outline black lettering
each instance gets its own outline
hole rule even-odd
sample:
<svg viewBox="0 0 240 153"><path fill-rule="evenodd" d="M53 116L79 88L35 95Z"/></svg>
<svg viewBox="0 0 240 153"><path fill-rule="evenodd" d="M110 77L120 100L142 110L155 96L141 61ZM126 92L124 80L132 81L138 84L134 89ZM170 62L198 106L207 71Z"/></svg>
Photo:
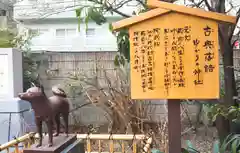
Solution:
<svg viewBox="0 0 240 153"><path fill-rule="evenodd" d="M207 25L204 29L203 27L204 33L205 36L210 36L213 31L213 29L208 26Z"/></svg>

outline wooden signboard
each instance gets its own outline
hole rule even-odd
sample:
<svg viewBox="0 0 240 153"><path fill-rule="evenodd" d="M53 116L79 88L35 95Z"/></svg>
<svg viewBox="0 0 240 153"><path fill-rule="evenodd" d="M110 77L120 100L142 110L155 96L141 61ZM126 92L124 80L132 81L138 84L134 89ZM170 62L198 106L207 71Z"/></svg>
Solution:
<svg viewBox="0 0 240 153"><path fill-rule="evenodd" d="M212 98L215 99L219 98L219 73L218 34L218 24L214 21L191 16L186 17L186 15L175 13L168 14L150 19L144 22L138 23L129 28L131 57L131 97L134 99L208 99Z"/></svg>
<svg viewBox="0 0 240 153"><path fill-rule="evenodd" d="M149 0L148 5L153 8L157 6L157 8L133 17L122 20L113 24L113 29L116 30L127 27L129 31L130 37L131 73L131 98L134 99L219 99L219 70L218 23L223 22L227 24L236 22L236 17L229 16L219 13L207 12L201 9L196 9L158 1L154 0Z"/></svg>
<svg viewBox="0 0 240 153"><path fill-rule="evenodd" d="M131 99L168 99L168 127L169 149L169 153L181 153L181 132L180 99L219 99L219 71L218 26L218 22L222 22L226 24L236 24L236 17L226 15L218 13L208 12L201 9L195 9L159 1L155 0L148 0L147 5L154 9L136 16L122 20L113 24L113 29L116 30L128 27L130 37L131 73Z"/></svg>

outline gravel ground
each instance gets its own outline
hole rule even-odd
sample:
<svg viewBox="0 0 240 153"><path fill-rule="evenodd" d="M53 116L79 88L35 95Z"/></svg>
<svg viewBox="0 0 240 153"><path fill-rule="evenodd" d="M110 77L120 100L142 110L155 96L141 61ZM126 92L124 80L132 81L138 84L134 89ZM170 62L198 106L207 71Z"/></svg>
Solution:
<svg viewBox="0 0 240 153"><path fill-rule="evenodd" d="M184 140L190 140L195 148L202 153L207 153L212 152L213 147L213 143L217 140L217 131L215 127L203 127L205 126L201 127L195 132L190 132L184 136L183 135L182 144L184 148L186 145L186 141Z"/></svg>
<svg viewBox="0 0 240 153"><path fill-rule="evenodd" d="M186 140L190 140L193 145L196 149L202 153L212 153L213 143L213 142L217 140L217 132L216 128L212 127L207 127L209 128L204 127L200 127L196 132L192 131L189 132L182 137L182 147L186 147ZM102 149L102 151L109 151L109 141L102 141L101 145ZM92 142L91 149L93 151L98 151L99 144L98 141L94 141L96 142ZM121 150L121 146L120 142L116 142L114 145L114 147L116 152L120 152ZM127 152L132 153L131 146L130 147ZM125 147L126 149L128 145L126 143ZM130 140L129 143L130 144L131 144Z"/></svg>

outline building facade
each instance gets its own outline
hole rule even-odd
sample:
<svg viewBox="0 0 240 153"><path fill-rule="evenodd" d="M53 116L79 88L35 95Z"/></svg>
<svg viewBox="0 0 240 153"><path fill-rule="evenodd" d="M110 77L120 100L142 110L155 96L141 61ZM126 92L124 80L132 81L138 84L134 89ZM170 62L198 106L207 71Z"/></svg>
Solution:
<svg viewBox="0 0 240 153"><path fill-rule="evenodd" d="M33 38L31 47L32 51L45 51L68 52L85 52L89 51L93 52L100 51L117 51L117 45L116 38L109 30L109 23L122 19L119 15L115 14L106 14L107 21L109 22L102 25L97 25L94 21L89 21L87 29L85 23L81 20L80 27L80 31L78 27L79 23L76 17L75 9L82 6L90 5L89 2L76 0L35 0L22 0L14 5L14 18L20 22L21 22L20 26L28 29L38 33L38 36ZM136 6L132 5L125 5L128 9L130 14ZM86 12L84 11L81 16L84 17Z"/></svg>

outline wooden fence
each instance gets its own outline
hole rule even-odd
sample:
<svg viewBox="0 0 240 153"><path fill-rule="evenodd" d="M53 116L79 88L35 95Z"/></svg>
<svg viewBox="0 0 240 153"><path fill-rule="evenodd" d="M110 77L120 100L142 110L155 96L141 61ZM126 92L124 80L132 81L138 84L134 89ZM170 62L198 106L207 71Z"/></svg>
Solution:
<svg viewBox="0 0 240 153"><path fill-rule="evenodd" d="M112 153L115 152L123 153L127 152L131 152L135 153L140 152L146 153L150 152L150 144L151 146L153 140L151 135L143 135L123 134L77 134L77 139L79 139L83 140L86 144L86 148L84 148L86 152L86 153L97 152L101 153L102 152ZM37 142L39 137L34 133L30 133L18 138L14 140L7 142L4 144L0 145L0 152L6 150L7 153L13 152L10 150L14 150L15 153L22 153L24 148L29 148L35 142ZM94 144L91 142L95 140L98 143L97 148L93 147ZM102 141L108 141L108 148L102 146L103 142L105 144L107 143ZM132 139L132 143L126 142ZM115 142L120 141L121 146L120 144ZM140 151L137 151L139 147ZM19 146L23 145L23 147ZM118 146L113 146L116 145Z"/></svg>
<svg viewBox="0 0 240 153"><path fill-rule="evenodd" d="M40 72L47 95L51 95L51 89L52 85L60 84L64 85L68 79L70 73L79 72L83 72L89 76L96 76L100 81L104 74L104 71L107 71L109 73L114 74L115 72L114 60L117 52L67 52L63 53L59 52L47 52L43 54L37 54L36 58L43 60L43 63L41 67ZM108 121L103 117L105 113L101 110L93 106L87 106L80 110L75 113L78 118L84 124L93 124L91 123L102 124ZM165 101L154 101L151 108L155 107L154 116L151 117L155 120L159 120L162 115L166 115L166 109L164 105L162 105ZM235 58L234 63L235 67L240 67L240 51L235 48L234 53ZM71 99L72 104L83 104L86 100L83 95L75 98ZM194 115L199 111L197 107L190 105L188 109L191 114L195 117ZM222 63L222 60L219 61Z"/></svg>
<svg viewBox="0 0 240 153"><path fill-rule="evenodd" d="M71 73L79 72L83 73L89 76L96 76L100 81L104 74L104 70L109 73L114 74L115 70L114 69L114 59L117 52L81 52L75 53L77 52L71 53L47 52L43 54L38 54L35 57L42 60L42 63L40 69L40 75L47 95L52 95L51 88L52 86L57 84L66 85L70 80L69 78ZM87 106L79 111L74 112L75 120L77 116L77 120L81 120L81 123L86 124L93 124L91 123L103 124L108 121L104 118L104 112L100 109L93 106ZM84 95L80 95L74 98L70 98L72 105L72 107L86 103L86 99Z"/></svg>

